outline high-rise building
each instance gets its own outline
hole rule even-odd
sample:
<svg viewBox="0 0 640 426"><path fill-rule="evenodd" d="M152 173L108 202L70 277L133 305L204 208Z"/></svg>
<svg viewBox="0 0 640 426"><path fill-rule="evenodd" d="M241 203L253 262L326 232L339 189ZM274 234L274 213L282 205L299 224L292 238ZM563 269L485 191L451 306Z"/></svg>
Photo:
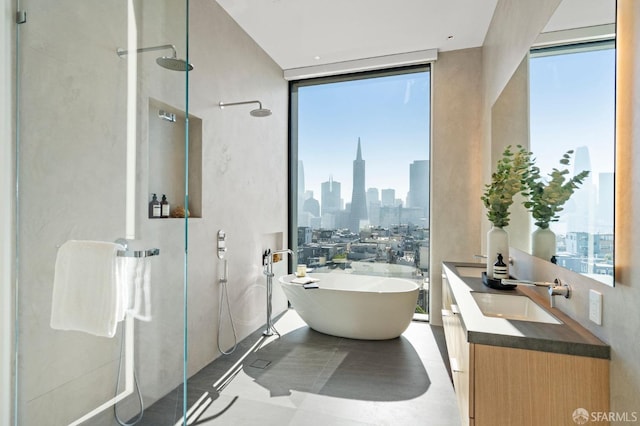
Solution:
<svg viewBox="0 0 640 426"><path fill-rule="evenodd" d="M575 191L565 209L568 217L568 231L579 232L593 232L592 226L595 207L596 193L593 185L592 172L584 181L580 188ZM585 146L580 146L575 149L574 169L573 176L584 170L592 170L591 165L589 149Z"/></svg>
<svg viewBox="0 0 640 426"><path fill-rule="evenodd" d="M349 224L349 228L353 233L358 233L360 229L360 221L368 218L366 202L365 181L365 160L362 159L361 144L360 138L358 138L358 143L356 159L353 162L353 186L351 202L351 207Z"/></svg>
<svg viewBox="0 0 640 426"><path fill-rule="evenodd" d="M368 188L366 194L367 201L367 205L369 205L373 202L379 202L379 192L377 188Z"/></svg>
<svg viewBox="0 0 640 426"><path fill-rule="evenodd" d="M410 187L407 199L407 207L412 208L422 209L424 217L428 217L429 205L429 160L418 160L410 164Z"/></svg>
<svg viewBox="0 0 640 426"><path fill-rule="evenodd" d="M328 181L321 183L321 223L322 227L332 229L338 228L337 227L336 215L341 211L341 183L333 180L331 175Z"/></svg>
<svg viewBox="0 0 640 426"><path fill-rule="evenodd" d="M381 207L393 207L395 204L395 190L393 189L382 189L381 192Z"/></svg>
<svg viewBox="0 0 640 426"><path fill-rule="evenodd" d="M311 214L315 217L320 217L320 204L317 200L313 198L313 191L307 191L311 194L308 195L310 196L305 199L303 206L303 211Z"/></svg>
<svg viewBox="0 0 640 426"><path fill-rule="evenodd" d="M368 188L366 193L367 199L367 205L369 224L373 226L379 226L380 209L381 205L380 203L379 192L378 188Z"/></svg>
<svg viewBox="0 0 640 426"><path fill-rule="evenodd" d="M600 173L598 179L598 211L596 227L596 232L606 234L613 233L614 217L614 173L609 172L607 173Z"/></svg>
<svg viewBox="0 0 640 426"><path fill-rule="evenodd" d="M333 180L333 179L330 175L329 181L323 182L321 185L321 211L323 215L326 213L333 213L339 211L341 208L341 183Z"/></svg>
<svg viewBox="0 0 640 426"><path fill-rule="evenodd" d="M301 215L303 213L303 209L305 198L305 183L304 168L302 160L298 160L298 168L297 177L298 183L297 187L298 191L297 196L297 205L298 215Z"/></svg>

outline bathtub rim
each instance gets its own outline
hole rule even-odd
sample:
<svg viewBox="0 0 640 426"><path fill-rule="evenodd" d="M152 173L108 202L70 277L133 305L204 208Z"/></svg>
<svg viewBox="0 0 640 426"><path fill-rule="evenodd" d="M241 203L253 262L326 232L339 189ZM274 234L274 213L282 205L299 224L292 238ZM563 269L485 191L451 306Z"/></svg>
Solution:
<svg viewBox="0 0 640 426"><path fill-rule="evenodd" d="M318 290L353 293L371 293L386 294L409 293L422 288L416 281L408 278L400 277L387 277L372 275L349 274L335 273L336 277L354 278L359 280L363 279L400 282L407 285L407 288L383 290L374 290L363 288L344 288L322 287L322 275L332 275L332 273L310 273L306 275L309 277L318 279L319 288L314 290ZM278 280L280 284L294 287L302 287L304 284L292 283L291 280L297 277L294 273L285 275L279 277Z"/></svg>

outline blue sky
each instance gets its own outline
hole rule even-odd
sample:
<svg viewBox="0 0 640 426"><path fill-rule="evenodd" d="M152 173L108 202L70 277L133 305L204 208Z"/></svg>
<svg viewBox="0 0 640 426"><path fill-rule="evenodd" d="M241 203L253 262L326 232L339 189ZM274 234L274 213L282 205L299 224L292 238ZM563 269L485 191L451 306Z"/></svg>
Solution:
<svg viewBox="0 0 640 426"><path fill-rule="evenodd" d="M314 190L314 198L321 200L320 185L331 176L342 184L342 197L346 203L350 201L352 188L352 164L356 156L358 137L361 141L363 158L366 162L366 189L371 187L396 189L396 198L404 199L409 188L409 165L412 161L429 159L430 81L428 73L411 73L372 79L356 80L329 84L300 87L298 92L299 114L298 133L299 159L304 162L306 190Z"/></svg>
<svg viewBox="0 0 640 426"><path fill-rule="evenodd" d="M542 170L551 171L551 167L559 167L558 161L565 151L586 145L589 150L593 181L597 182L597 173L614 171L614 110L615 52L610 49L567 55L548 56L531 59L530 66L531 91L530 95L531 133L531 149L537 159L537 163Z"/></svg>

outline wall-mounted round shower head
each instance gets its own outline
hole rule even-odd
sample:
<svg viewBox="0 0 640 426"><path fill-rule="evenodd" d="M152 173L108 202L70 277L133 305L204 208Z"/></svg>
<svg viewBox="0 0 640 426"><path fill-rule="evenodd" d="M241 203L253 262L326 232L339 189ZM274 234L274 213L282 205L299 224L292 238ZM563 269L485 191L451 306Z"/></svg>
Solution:
<svg viewBox="0 0 640 426"><path fill-rule="evenodd" d="M137 54L144 52L171 49L172 51L172 56L164 56L156 59L156 63L166 69L177 71L190 71L194 69L193 65L188 63L184 60L177 58L177 54L175 46L168 44L166 45L148 47L136 49ZM121 57L129 54L129 51L119 48L115 52Z"/></svg>
<svg viewBox="0 0 640 426"><path fill-rule="evenodd" d="M250 111L250 115L254 117L266 117L272 114L271 109L263 108L261 102L257 100L252 101L248 101L228 103L219 102L219 107L222 109L227 106L250 104L257 103L259 107Z"/></svg>
<svg viewBox="0 0 640 426"><path fill-rule="evenodd" d="M160 57L156 59L156 63L166 69L177 71L190 71L194 69L193 65L188 63L184 60L174 57Z"/></svg>
<svg viewBox="0 0 640 426"><path fill-rule="evenodd" d="M250 115L256 117L266 117L271 115L272 113L270 109L263 108L259 108L250 111Z"/></svg>

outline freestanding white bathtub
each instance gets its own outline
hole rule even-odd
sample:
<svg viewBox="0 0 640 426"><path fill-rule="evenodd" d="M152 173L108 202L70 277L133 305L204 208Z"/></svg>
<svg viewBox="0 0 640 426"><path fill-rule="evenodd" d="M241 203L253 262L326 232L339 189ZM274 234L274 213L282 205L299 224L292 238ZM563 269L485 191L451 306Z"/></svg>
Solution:
<svg viewBox="0 0 640 426"><path fill-rule="evenodd" d="M391 339L400 336L408 327L415 311L419 287L415 282L408 279L335 273L308 274L308 276L319 279L317 289L306 289L300 284L290 282L296 276L292 274L280 277L279 281L284 292L293 307L304 321L314 330L327 334L354 339L377 340Z"/></svg>

